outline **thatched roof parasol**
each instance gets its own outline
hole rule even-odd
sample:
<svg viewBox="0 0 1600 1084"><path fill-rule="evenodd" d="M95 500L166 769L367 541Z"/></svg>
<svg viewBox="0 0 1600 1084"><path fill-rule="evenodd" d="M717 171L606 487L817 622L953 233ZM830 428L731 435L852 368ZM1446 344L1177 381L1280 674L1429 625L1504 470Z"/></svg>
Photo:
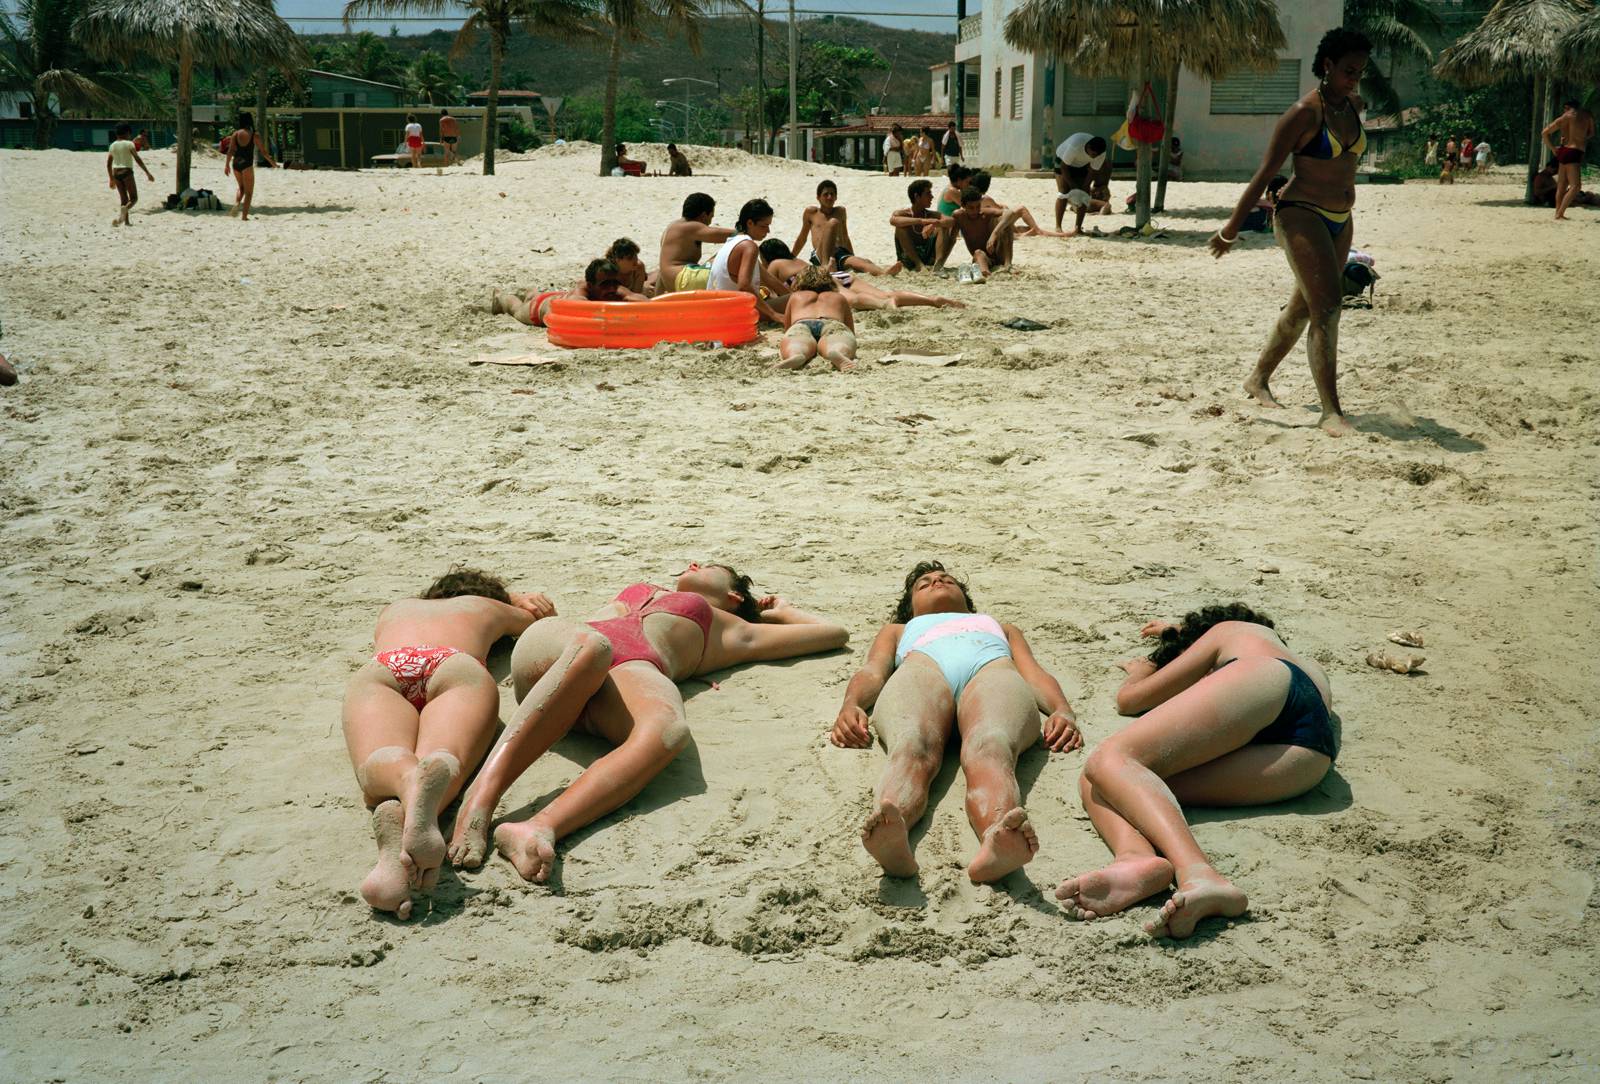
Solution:
<svg viewBox="0 0 1600 1084"><path fill-rule="evenodd" d="M1558 44L1577 27L1582 16L1591 10L1586 0L1498 0L1478 27L1444 50L1433 72L1439 77L1466 87L1482 86L1509 80L1525 80L1559 73Z"/></svg>
<svg viewBox="0 0 1600 1084"><path fill-rule="evenodd" d="M205 63L229 66L263 65L290 68L308 63L299 37L265 0L97 0L77 22L73 33L82 46L101 56L126 61L157 59L178 63L184 51Z"/></svg>
<svg viewBox="0 0 1600 1084"><path fill-rule="evenodd" d="M1278 52L1286 43L1273 0L1029 0L1006 17L1005 36L1013 46L1061 56L1072 69L1087 75L1128 74L1138 70L1141 62L1140 26L1151 28L1151 62L1161 72L1177 63L1210 79L1245 68L1270 69L1276 62Z"/></svg>
<svg viewBox="0 0 1600 1084"><path fill-rule="evenodd" d="M1576 27L1563 37L1559 43L1557 62L1569 78L1600 80L1600 7L1595 7L1580 19Z"/></svg>

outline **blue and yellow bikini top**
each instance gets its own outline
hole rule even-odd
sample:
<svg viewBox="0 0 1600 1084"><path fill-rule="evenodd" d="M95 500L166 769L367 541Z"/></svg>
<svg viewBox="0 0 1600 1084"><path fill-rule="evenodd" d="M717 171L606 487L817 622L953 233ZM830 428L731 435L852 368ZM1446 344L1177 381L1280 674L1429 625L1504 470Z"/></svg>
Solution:
<svg viewBox="0 0 1600 1084"><path fill-rule="evenodd" d="M1295 152L1299 156L1331 160L1347 153L1359 156L1365 152L1367 142L1365 131L1357 114L1358 138L1347 147L1342 144L1328 126L1326 102L1319 88L1318 93L1323 105L1323 117L1320 131L1303 147Z"/></svg>

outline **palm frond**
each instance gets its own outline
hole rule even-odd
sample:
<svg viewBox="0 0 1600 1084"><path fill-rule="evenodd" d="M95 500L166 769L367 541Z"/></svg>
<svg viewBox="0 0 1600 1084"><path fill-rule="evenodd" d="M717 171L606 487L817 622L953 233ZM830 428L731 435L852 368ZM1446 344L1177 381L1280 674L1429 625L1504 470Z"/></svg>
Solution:
<svg viewBox="0 0 1600 1084"><path fill-rule="evenodd" d="M1273 0L1027 0L1005 18L1005 39L1015 47L1061 56L1073 71L1088 75L1128 74L1141 67L1143 44L1141 30L1148 29L1153 71L1167 70L1174 62L1212 79L1243 68L1271 68L1286 42Z"/></svg>
<svg viewBox="0 0 1600 1084"><path fill-rule="evenodd" d="M1573 78L1600 82L1600 7L1596 7L1582 17L1578 24L1560 40L1558 52L1558 65Z"/></svg>
<svg viewBox="0 0 1600 1084"><path fill-rule="evenodd" d="M343 27L349 32L355 23L369 19L401 15L438 16L444 18L459 15L464 7L471 8L476 6L469 0L351 0L345 6L342 13Z"/></svg>
<svg viewBox="0 0 1600 1084"><path fill-rule="evenodd" d="M95 0L73 26L73 37L94 55L131 64L152 59L178 61L182 52L216 65L266 64L287 69L305 65L307 58L299 37L274 11L269 0Z"/></svg>
<svg viewBox="0 0 1600 1084"><path fill-rule="evenodd" d="M1499 0L1475 29L1443 51L1433 73L1442 78L1467 87L1488 85L1511 79L1526 79L1541 75L1562 74L1558 54L1561 41L1577 27L1582 16L1591 10L1587 0Z"/></svg>

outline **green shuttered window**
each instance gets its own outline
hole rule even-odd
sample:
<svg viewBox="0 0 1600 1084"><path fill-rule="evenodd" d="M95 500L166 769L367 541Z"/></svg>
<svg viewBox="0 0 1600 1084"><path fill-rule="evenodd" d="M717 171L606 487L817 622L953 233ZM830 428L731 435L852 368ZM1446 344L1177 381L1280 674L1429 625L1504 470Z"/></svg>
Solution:
<svg viewBox="0 0 1600 1084"><path fill-rule="evenodd" d="M1065 85L1061 98L1061 116L1121 116L1125 113L1128 96L1128 85L1126 80L1120 77L1091 78L1084 76L1067 75L1065 79Z"/></svg>
<svg viewBox="0 0 1600 1084"><path fill-rule="evenodd" d="M1302 59L1280 59L1275 70L1270 72L1244 72L1212 83L1210 113L1215 114L1276 114L1284 111L1300 97Z"/></svg>

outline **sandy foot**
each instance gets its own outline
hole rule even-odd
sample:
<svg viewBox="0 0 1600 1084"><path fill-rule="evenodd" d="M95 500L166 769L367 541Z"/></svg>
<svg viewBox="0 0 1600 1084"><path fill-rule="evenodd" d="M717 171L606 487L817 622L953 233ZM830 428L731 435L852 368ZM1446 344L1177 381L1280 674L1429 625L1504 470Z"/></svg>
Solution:
<svg viewBox="0 0 1600 1084"><path fill-rule="evenodd" d="M1339 437L1350 435L1356 432L1354 427L1344 415L1323 415L1317 425L1330 436Z"/></svg>
<svg viewBox="0 0 1600 1084"><path fill-rule="evenodd" d="M378 861L361 885L361 895L374 910L392 912L402 920L409 918L412 910L407 869L402 860L401 840L403 829L403 814L399 800L391 799L382 803L372 811L371 818L374 835L378 848Z"/></svg>
<svg viewBox="0 0 1600 1084"><path fill-rule="evenodd" d="M863 845L889 876L914 877L919 868L911 850L908 837L908 827L900 810L892 804L885 802L880 805L861 826L860 834Z"/></svg>
<svg viewBox="0 0 1600 1084"><path fill-rule="evenodd" d="M402 848L411 865L414 886L430 891L448 852L439 825L439 811L454 774L454 758L431 754L420 759L408 777L403 802L405 814Z"/></svg>
<svg viewBox="0 0 1600 1084"><path fill-rule="evenodd" d="M533 822L504 823L494 831L494 841L497 849L510 861L525 880L543 884L553 870L555 858L553 830Z"/></svg>
<svg viewBox="0 0 1600 1084"><path fill-rule="evenodd" d="M1252 375L1243 385L1244 391L1262 405L1273 408L1281 408L1282 404L1277 400L1270 390L1266 382L1258 379Z"/></svg>
<svg viewBox="0 0 1600 1084"><path fill-rule="evenodd" d="M1224 878L1193 880L1181 886L1163 907L1158 919L1145 925L1146 932L1156 937L1187 938L1193 933L1198 923L1207 917L1235 917L1247 910L1247 896Z"/></svg>
<svg viewBox="0 0 1600 1084"><path fill-rule="evenodd" d="M449 846L448 857L452 864L459 868L475 869L481 866L488 853L489 839L489 827L493 818L493 811L476 806L473 794L469 790L457 813L453 836Z"/></svg>
<svg viewBox="0 0 1600 1084"><path fill-rule="evenodd" d="M989 883L1000 879L1027 863L1037 853L1039 845L1037 836L1024 810L1019 807L1011 810L989 828L978 850L968 868L969 879L975 883Z"/></svg>
<svg viewBox="0 0 1600 1084"><path fill-rule="evenodd" d="M903 262L898 260L885 269L885 276L894 276L899 274L904 268Z"/></svg>
<svg viewBox="0 0 1600 1084"><path fill-rule="evenodd" d="M1113 862L1109 866L1064 880L1057 888L1055 894L1068 917L1077 920L1088 920L1116 913L1165 889L1172 883L1173 867L1166 859L1154 855L1133 857Z"/></svg>

